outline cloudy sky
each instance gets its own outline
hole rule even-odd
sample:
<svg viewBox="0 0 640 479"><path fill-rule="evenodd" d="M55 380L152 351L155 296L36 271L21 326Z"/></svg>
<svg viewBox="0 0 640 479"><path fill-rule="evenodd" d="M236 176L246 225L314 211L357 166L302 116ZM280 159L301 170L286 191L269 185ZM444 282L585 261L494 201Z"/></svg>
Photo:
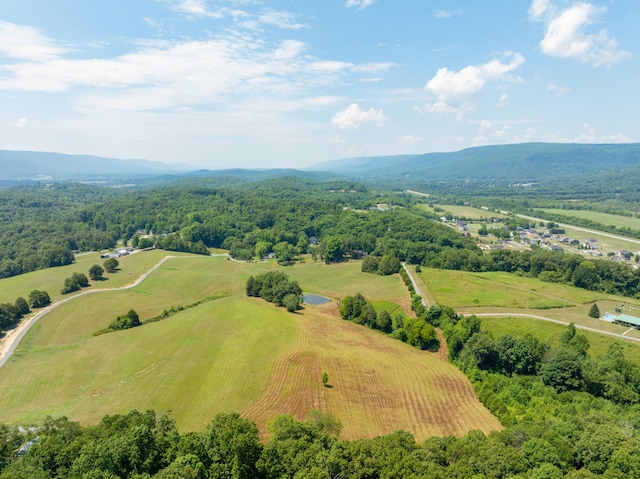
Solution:
<svg viewBox="0 0 640 479"><path fill-rule="evenodd" d="M640 36L640 3L636 0L215 0L5 0L0 3L0 149L46 151L186 163L211 168L242 167L302 167L320 161L344 157L460 150L470 146L537 141L598 143L640 142Z"/></svg>

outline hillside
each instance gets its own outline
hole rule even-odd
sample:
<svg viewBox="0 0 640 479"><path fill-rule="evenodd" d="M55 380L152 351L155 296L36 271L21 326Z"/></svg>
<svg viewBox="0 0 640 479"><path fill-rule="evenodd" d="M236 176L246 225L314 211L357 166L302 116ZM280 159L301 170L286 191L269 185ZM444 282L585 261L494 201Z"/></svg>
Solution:
<svg viewBox="0 0 640 479"><path fill-rule="evenodd" d="M434 181L457 180L508 183L522 183L552 181L596 174L616 173L622 169L640 168L640 144L580 144L524 143L525 144L498 145L470 148L455 152L392 156L368 157L337 160L317 164L309 169L319 171L328 171L359 178Z"/></svg>
<svg viewBox="0 0 640 479"><path fill-rule="evenodd" d="M0 180L35 179L80 180L102 180L134 175L135 176L155 176L163 174L185 172L193 170L196 168L185 164L169 164L138 159L130 160L124 160L88 155L70 155L47 152L19 151L0 150Z"/></svg>
<svg viewBox="0 0 640 479"><path fill-rule="evenodd" d="M411 431L420 441L434 435L462 435L476 428L487 433L502 426L477 399L472 385L458 369L432 353L421 351L395 339L339 318L335 301L321 307L308 307L295 315L262 300L244 296L246 277L273 268L273 264L232 262L222 258L185 256L167 261L135 288L112 290L81 296L59 306L41 319L20 344L14 355L0 370L0 393L4 399L0 420L20 425L42 420L47 415L65 415L86 423L96 423L104 414L123 413L132 408L171 411L181 430L201 430L216 413L236 411L256 422L263 432L266 423L276 415L289 413L303 420L313 408L330 412L343 423L343 438L371 437L401 429ZM305 288L324 293L336 299L352 292L354 282L369 297L402 301L409 295L399 277L382 277L359 272L359 262L330 266L319 263L301 264L289 269ZM226 296L183 311L167 319L125 331L93 336L120 312L135 308L143 320L168 309L221 293ZM122 270L92 288L110 288L124 283L124 277L165 253L155 251L122 258ZM23 284L28 276L1 280L6 286ZM329 372L331 388L324 388L320 379L323 371Z"/></svg>

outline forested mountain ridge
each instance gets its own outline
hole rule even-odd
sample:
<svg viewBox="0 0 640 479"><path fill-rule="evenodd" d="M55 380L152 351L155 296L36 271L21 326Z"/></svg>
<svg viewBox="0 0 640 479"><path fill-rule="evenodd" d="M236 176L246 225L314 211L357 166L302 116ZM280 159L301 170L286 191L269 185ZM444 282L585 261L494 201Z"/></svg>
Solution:
<svg viewBox="0 0 640 479"><path fill-rule="evenodd" d="M316 180L340 177L356 178L362 180L389 180L410 182L423 181L435 182L457 180L476 182L517 183L554 182L583 177L596 177L603 175L626 178L629 172L640 168L640 144L523 143L519 144L480 146L453 152L438 152L422 154L346 158L322 162L300 170L267 168L255 169L199 169L186 163L166 163L143 160L120 160L88 155L67 155L56 153L0 150L0 181L23 179L48 178L59 180L98 180L119 177L157 177L173 175L169 180L183 177L222 176L247 180L258 180L287 176L299 176ZM623 170L627 173L618 175Z"/></svg>
<svg viewBox="0 0 640 479"><path fill-rule="evenodd" d="M559 143L521 143L523 144L495 145L469 148L457 152L431 153L420 155L381 156L344 159L316 164L308 169L318 171L328 171L354 177L373 179L380 178L410 181L422 180L431 181L463 180L468 181L510 183L521 183L555 181L593 174L616 172L623 169L640 168L640 144L581 144Z"/></svg>
<svg viewBox="0 0 640 479"><path fill-rule="evenodd" d="M185 164L170 164L139 159L131 160L124 160L87 155L69 155L57 153L41 152L0 150L0 180L15 180L21 178L49 178L61 180L82 179L90 179L95 180L117 176L130 175L159 175L169 173L187 172L196 168Z"/></svg>

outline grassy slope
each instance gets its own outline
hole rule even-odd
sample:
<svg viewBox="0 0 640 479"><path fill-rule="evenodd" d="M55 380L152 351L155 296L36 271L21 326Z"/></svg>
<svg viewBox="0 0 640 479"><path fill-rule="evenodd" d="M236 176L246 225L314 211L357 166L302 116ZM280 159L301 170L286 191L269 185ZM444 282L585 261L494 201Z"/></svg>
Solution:
<svg viewBox="0 0 640 479"><path fill-rule="evenodd" d="M448 213L456 217L461 217L478 220L482 218L486 219L491 217L500 218L506 218L507 216L503 214L470 206L456 205L451 205L435 204L433 208L425 204L420 204L419 207L424 210L433 213L435 212L434 207L441 207L444 211L438 214L445 215Z"/></svg>
<svg viewBox="0 0 640 479"><path fill-rule="evenodd" d="M55 301L63 297L60 292L66 278L76 272L88 275L89 268L95 264L102 265L105 260L100 258L100 253L87 253L76 256L75 264L59 267L36 271L10 278L0 279L0 303L8 302L13 303L19 297L28 298L30 292L36 289L48 292L52 300ZM104 275L105 280L92 282L90 289L99 289L121 287L134 281L162 258L167 255L167 251L155 250L153 251L143 252L119 258L120 268L114 273ZM182 253L170 253L178 256Z"/></svg>
<svg viewBox="0 0 640 479"><path fill-rule="evenodd" d="M464 314L497 313L515 313L536 315L619 334L625 333L627 337L640 338L640 332L625 327L589 317L588 312L595 301L603 315L606 311L613 312L616 307L625 304L625 312L640 317L640 300L587 291L570 286L544 282L533 278L525 278L506 273L474 273L424 268L420 276L438 303L449 306ZM526 318L482 318L485 322L493 324L492 331L496 334L511 334L516 331L541 334L544 339L549 339L560 332L565 326ZM609 337L590 333L591 344L605 344L606 346L591 348L599 354L606 350L611 341L621 341ZM634 351L631 355L640 365L640 343L623 342L626 348ZM500 327L504 327L504 332L500 333Z"/></svg>
<svg viewBox="0 0 640 479"><path fill-rule="evenodd" d="M632 229L640 230L640 218L629 217L586 210L554 209L548 209L542 208L541 210L549 213L558 214L566 216L573 216L594 221L606 225L610 225L618 227L628 227Z"/></svg>
<svg viewBox="0 0 640 479"><path fill-rule="evenodd" d="M470 384L458 369L433 355L381 334L338 318L335 303L311 308L300 319L300 338L295 348L277 362L271 382L260 400L244 411L244 415L261 425L276 414L289 413L302 420L312 408L328 410L344 424L341 437L350 439L380 435L403 429L412 432L419 442L431 436L461 435L474 428L487 432L501 428L499 423L477 400ZM328 374L330 387L324 388L320 380L323 372Z"/></svg>
<svg viewBox="0 0 640 479"><path fill-rule="evenodd" d="M46 415L63 415L87 423L96 422L104 415L138 409L170 410L182 430L200 429L219 411L242 411L262 428L273 415L288 412L303 419L311 408L332 411L344 424L343 438L371 436L405 428L423 439L433 434L461 434L476 427L487 432L501 426L477 400L469 382L458 370L429 353L422 352L376 332L338 319L336 302L291 314L259 299L244 297L244 285L248 276L275 268L273 263L246 264L229 261L224 258L191 257L168 260L137 288L86 295L64 304L39 321L22 342L12 359L0 371L0 392L4 407L0 409L0 422L23 424L42 419ZM360 290L368 298L382 300L407 297L406 289L398 276L382 277L361 273L359 263L326 266L319 263L308 263L284 269L306 289L337 299ZM184 305L221 291L230 295L182 312L166 320L136 328L95 337L91 334L133 307L144 320L172 306ZM124 277L127 270L145 269L135 261L146 263L151 257L139 256L117 274ZM333 388L324 388L320 379L323 371L328 371Z"/></svg>
<svg viewBox="0 0 640 479"><path fill-rule="evenodd" d="M605 294L585 290L566 285L544 282L534 278L521 277L514 274L497 272L483 273L470 273L457 271L423 268L420 277L439 303L455 308L476 307L499 307L535 309L561 308L565 305L581 305L605 298Z"/></svg>

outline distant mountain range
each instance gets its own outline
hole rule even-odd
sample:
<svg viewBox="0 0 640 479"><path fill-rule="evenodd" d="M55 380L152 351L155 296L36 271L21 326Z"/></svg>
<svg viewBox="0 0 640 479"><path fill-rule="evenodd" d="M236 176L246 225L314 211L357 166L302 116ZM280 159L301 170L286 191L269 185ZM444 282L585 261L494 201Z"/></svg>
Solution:
<svg viewBox="0 0 640 479"><path fill-rule="evenodd" d="M152 176L168 174L184 173L198 168L193 166L184 164L169 164L138 159L134 160L123 160L87 155L69 155L56 153L0 150L0 180L52 179L57 180L108 180L114 178Z"/></svg>
<svg viewBox="0 0 640 479"><path fill-rule="evenodd" d="M626 144L587 144L525 143L519 144L474 147L455 152L349 158L318 163L302 171L293 169L252 169L202 170L187 164L172 164L142 160L122 160L83 155L0 150L0 184L10 184L18 180L65 180L88 181L141 180L153 178L166 182L177 178L210 176L235 178L241 180L256 180L285 176L300 176L311 179L333 179L339 177L365 181L369 180L401 182L465 181L477 181L487 183L521 183L561 181L607 174L609 178L636 178L640 172L640 143Z"/></svg>
<svg viewBox="0 0 640 479"><path fill-rule="evenodd" d="M310 170L331 172L358 178L375 179L405 179L431 181L458 180L492 182L526 183L559 180L608 172L633 171L640 174L640 144L589 144L525 143L519 144L474 147L455 152L414 155L385 156L352 158L325 162L313 165Z"/></svg>

